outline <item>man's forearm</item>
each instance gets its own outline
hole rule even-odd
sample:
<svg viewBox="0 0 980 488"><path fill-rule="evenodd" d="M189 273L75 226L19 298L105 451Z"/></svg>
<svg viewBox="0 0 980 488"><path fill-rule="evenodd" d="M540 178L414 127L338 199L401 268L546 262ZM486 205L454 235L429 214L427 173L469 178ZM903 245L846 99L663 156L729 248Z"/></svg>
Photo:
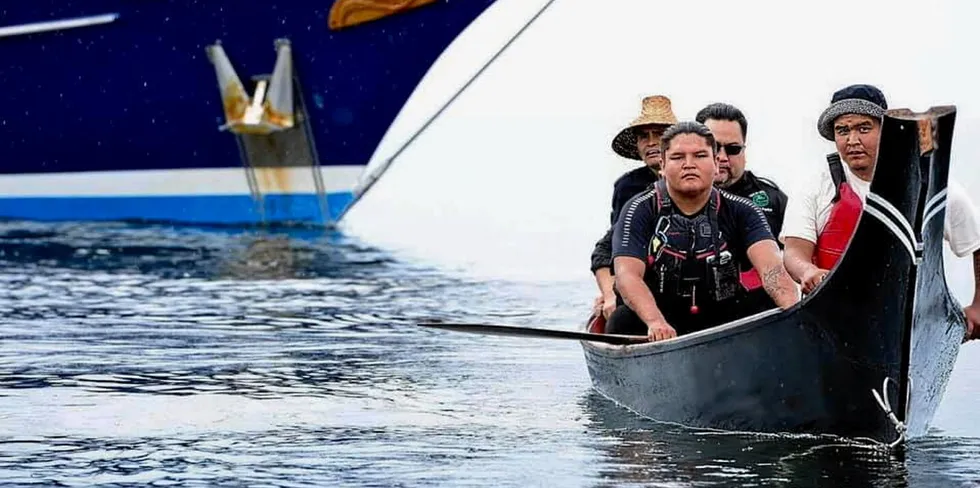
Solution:
<svg viewBox="0 0 980 488"><path fill-rule="evenodd" d="M609 267L605 267L595 270L595 277L599 290L603 297L609 297L614 295L614 286L615 280Z"/></svg>
<svg viewBox="0 0 980 488"><path fill-rule="evenodd" d="M798 283L801 283L806 272L816 267L812 262L812 254L807 256L805 250L800 249L788 241L784 249L784 265L791 278Z"/></svg>
<svg viewBox="0 0 980 488"><path fill-rule="evenodd" d="M796 304L799 300L799 296L796 285L783 266L782 264L770 266L762 275L762 279L764 288L776 304L782 309L786 309Z"/></svg>
<svg viewBox="0 0 980 488"><path fill-rule="evenodd" d="M656 303L652 293L642 279L635 276L629 275L622 276L618 274L615 277L615 283L624 301L644 323L649 324L655 321L664 320L664 318Z"/></svg>

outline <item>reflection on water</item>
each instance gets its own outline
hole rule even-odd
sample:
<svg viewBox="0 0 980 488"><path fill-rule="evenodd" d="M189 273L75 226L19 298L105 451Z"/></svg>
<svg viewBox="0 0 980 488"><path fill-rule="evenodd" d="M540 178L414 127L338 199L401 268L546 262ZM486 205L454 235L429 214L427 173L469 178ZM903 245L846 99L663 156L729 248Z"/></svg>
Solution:
<svg viewBox="0 0 980 488"><path fill-rule="evenodd" d="M475 281L402 260L336 232L248 233L230 230L118 225L0 224L0 418L0 484L126 485L403 486L968 486L980 477L977 440L934 436L913 444L903 458L835 440L700 432L639 419L591 390L579 345L574 342L475 336L415 328L416 320L441 319L565 327L579 323L593 291L590 282L537 284Z"/></svg>
<svg viewBox="0 0 980 488"><path fill-rule="evenodd" d="M51 225L42 223L0 222L0 260L9 265L30 269L66 268L107 272L128 272L162 278L237 278L249 280L326 277L340 276L351 268L360 266L367 270L381 270L393 260L383 252L348 238L336 231L314 230L250 231L234 228L173 228L162 226L138 226L111 223L97 224L84 223Z"/></svg>
<svg viewBox="0 0 980 488"><path fill-rule="evenodd" d="M720 486L904 486L907 476L903 456L830 437L758 435L697 430L649 421L631 414L595 392L586 398L584 407L591 413L591 426L596 433L604 436L600 449L607 453L601 475L608 486L644 485L653 480L678 486L714 481Z"/></svg>

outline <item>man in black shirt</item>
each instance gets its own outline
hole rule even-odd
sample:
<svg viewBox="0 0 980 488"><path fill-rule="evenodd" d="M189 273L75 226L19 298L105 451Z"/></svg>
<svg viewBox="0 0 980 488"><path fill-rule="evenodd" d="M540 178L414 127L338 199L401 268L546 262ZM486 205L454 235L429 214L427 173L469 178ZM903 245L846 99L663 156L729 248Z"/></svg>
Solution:
<svg viewBox="0 0 980 488"><path fill-rule="evenodd" d="M596 313L601 313L608 318L617 305L617 297L613 287L611 247L612 227L615 223L623 206L630 198L646 189L657 180L662 161L660 146L660 137L665 129L678 120L672 111L670 99L661 95L645 97L642 102L641 113L626 128L622 129L612 141L612 150L624 158L643 161L644 165L626 173L615 181L613 195L609 231L597 242L593 255L591 268L600 291L595 303Z"/></svg>
<svg viewBox="0 0 980 488"><path fill-rule="evenodd" d="M705 124L711 131L719 146L716 156L718 167L714 182L715 186L735 195L741 196L750 200L761 209L774 236L779 236L781 230L788 197L771 181L757 176L745 168L746 160L747 121L743 113L737 108L729 104L721 103L713 103L700 110L696 116L696 121ZM744 264L740 270L742 284L747 293L739 296L734 307L741 316L747 316L774 308L775 304L762 287L759 275L753 271L750 265ZM777 244L782 249L782 244L777 240Z"/></svg>
<svg viewBox="0 0 980 488"><path fill-rule="evenodd" d="M745 169L746 163L746 155L747 121L743 113L737 108L731 105L722 103L713 103L700 110L696 116L696 121L706 125L712 132L720 147L717 155L718 163L718 172L715 178L715 186L733 194L747 198L761 208L774 235L778 236L781 230L788 197L775 183L770 180L760 177Z"/></svg>
<svg viewBox="0 0 980 488"><path fill-rule="evenodd" d="M714 188L713 179L718 163L715 158L716 141L708 128L698 122L683 122L670 127L660 139L664 157L661 172L663 179L653 188L633 197L622 210L614 228L613 247L615 285L625 301L611 316L604 331L615 334L649 335L650 340L662 340L717 325L739 317L731 304L739 292L739 264L749 263L762 277L764 289L777 305L785 309L798 302L799 296L795 285L783 266L776 241L761 210L748 200Z"/></svg>

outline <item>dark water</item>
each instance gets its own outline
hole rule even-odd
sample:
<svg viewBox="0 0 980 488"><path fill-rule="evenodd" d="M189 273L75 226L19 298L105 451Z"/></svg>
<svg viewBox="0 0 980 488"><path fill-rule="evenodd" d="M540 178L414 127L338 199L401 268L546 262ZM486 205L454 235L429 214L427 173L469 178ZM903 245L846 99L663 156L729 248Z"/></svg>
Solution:
<svg viewBox="0 0 980 488"><path fill-rule="evenodd" d="M579 322L592 294L591 283L520 283L473 280L402 260L340 234L316 232L267 233L137 226L0 224L0 485L123 486L980 486L980 439L952 432L969 432L977 411L974 403L950 392L959 411L945 411L945 429L911 445L905 458L834 440L698 432L639 419L592 391L578 343L475 336L416 329L415 321L435 318L565 327Z"/></svg>

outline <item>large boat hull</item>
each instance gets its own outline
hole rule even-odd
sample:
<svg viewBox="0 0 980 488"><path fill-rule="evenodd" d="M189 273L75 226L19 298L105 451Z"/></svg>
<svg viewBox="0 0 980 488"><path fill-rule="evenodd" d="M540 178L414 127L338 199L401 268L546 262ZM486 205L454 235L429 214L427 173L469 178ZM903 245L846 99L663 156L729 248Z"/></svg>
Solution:
<svg viewBox="0 0 980 488"><path fill-rule="evenodd" d="M252 170L273 187L273 191L254 194L243 168L212 168L8 175L0 177L0 214L1 218L46 221L136 221L215 225L286 224L323 224L337 221L354 199L352 191L364 168L359 166L330 166L319 168L326 187L322 197L316 190L309 168L272 168Z"/></svg>
<svg viewBox="0 0 980 488"><path fill-rule="evenodd" d="M392 122L436 59L494 0L357 2L350 0L240 3L226 0L203 2L130 2L103 0L71 3L45 0L4 5L0 22L0 81L5 86L0 95L0 218L59 220L156 220L228 223L253 223L265 220L331 224L356 200L361 174ZM304 174L293 171L290 179L263 186L259 176L248 175L242 145L231 132L219 131L226 114L215 71L205 47L220 41L239 77L250 91L255 84L253 76L269 76L277 59L276 39L288 39L292 50L292 80L295 84L299 128L308 135L310 157ZM43 23L58 20L79 21L55 30L43 30ZM294 166L287 154L279 166ZM322 173L322 184L316 181L315 171Z"/></svg>

